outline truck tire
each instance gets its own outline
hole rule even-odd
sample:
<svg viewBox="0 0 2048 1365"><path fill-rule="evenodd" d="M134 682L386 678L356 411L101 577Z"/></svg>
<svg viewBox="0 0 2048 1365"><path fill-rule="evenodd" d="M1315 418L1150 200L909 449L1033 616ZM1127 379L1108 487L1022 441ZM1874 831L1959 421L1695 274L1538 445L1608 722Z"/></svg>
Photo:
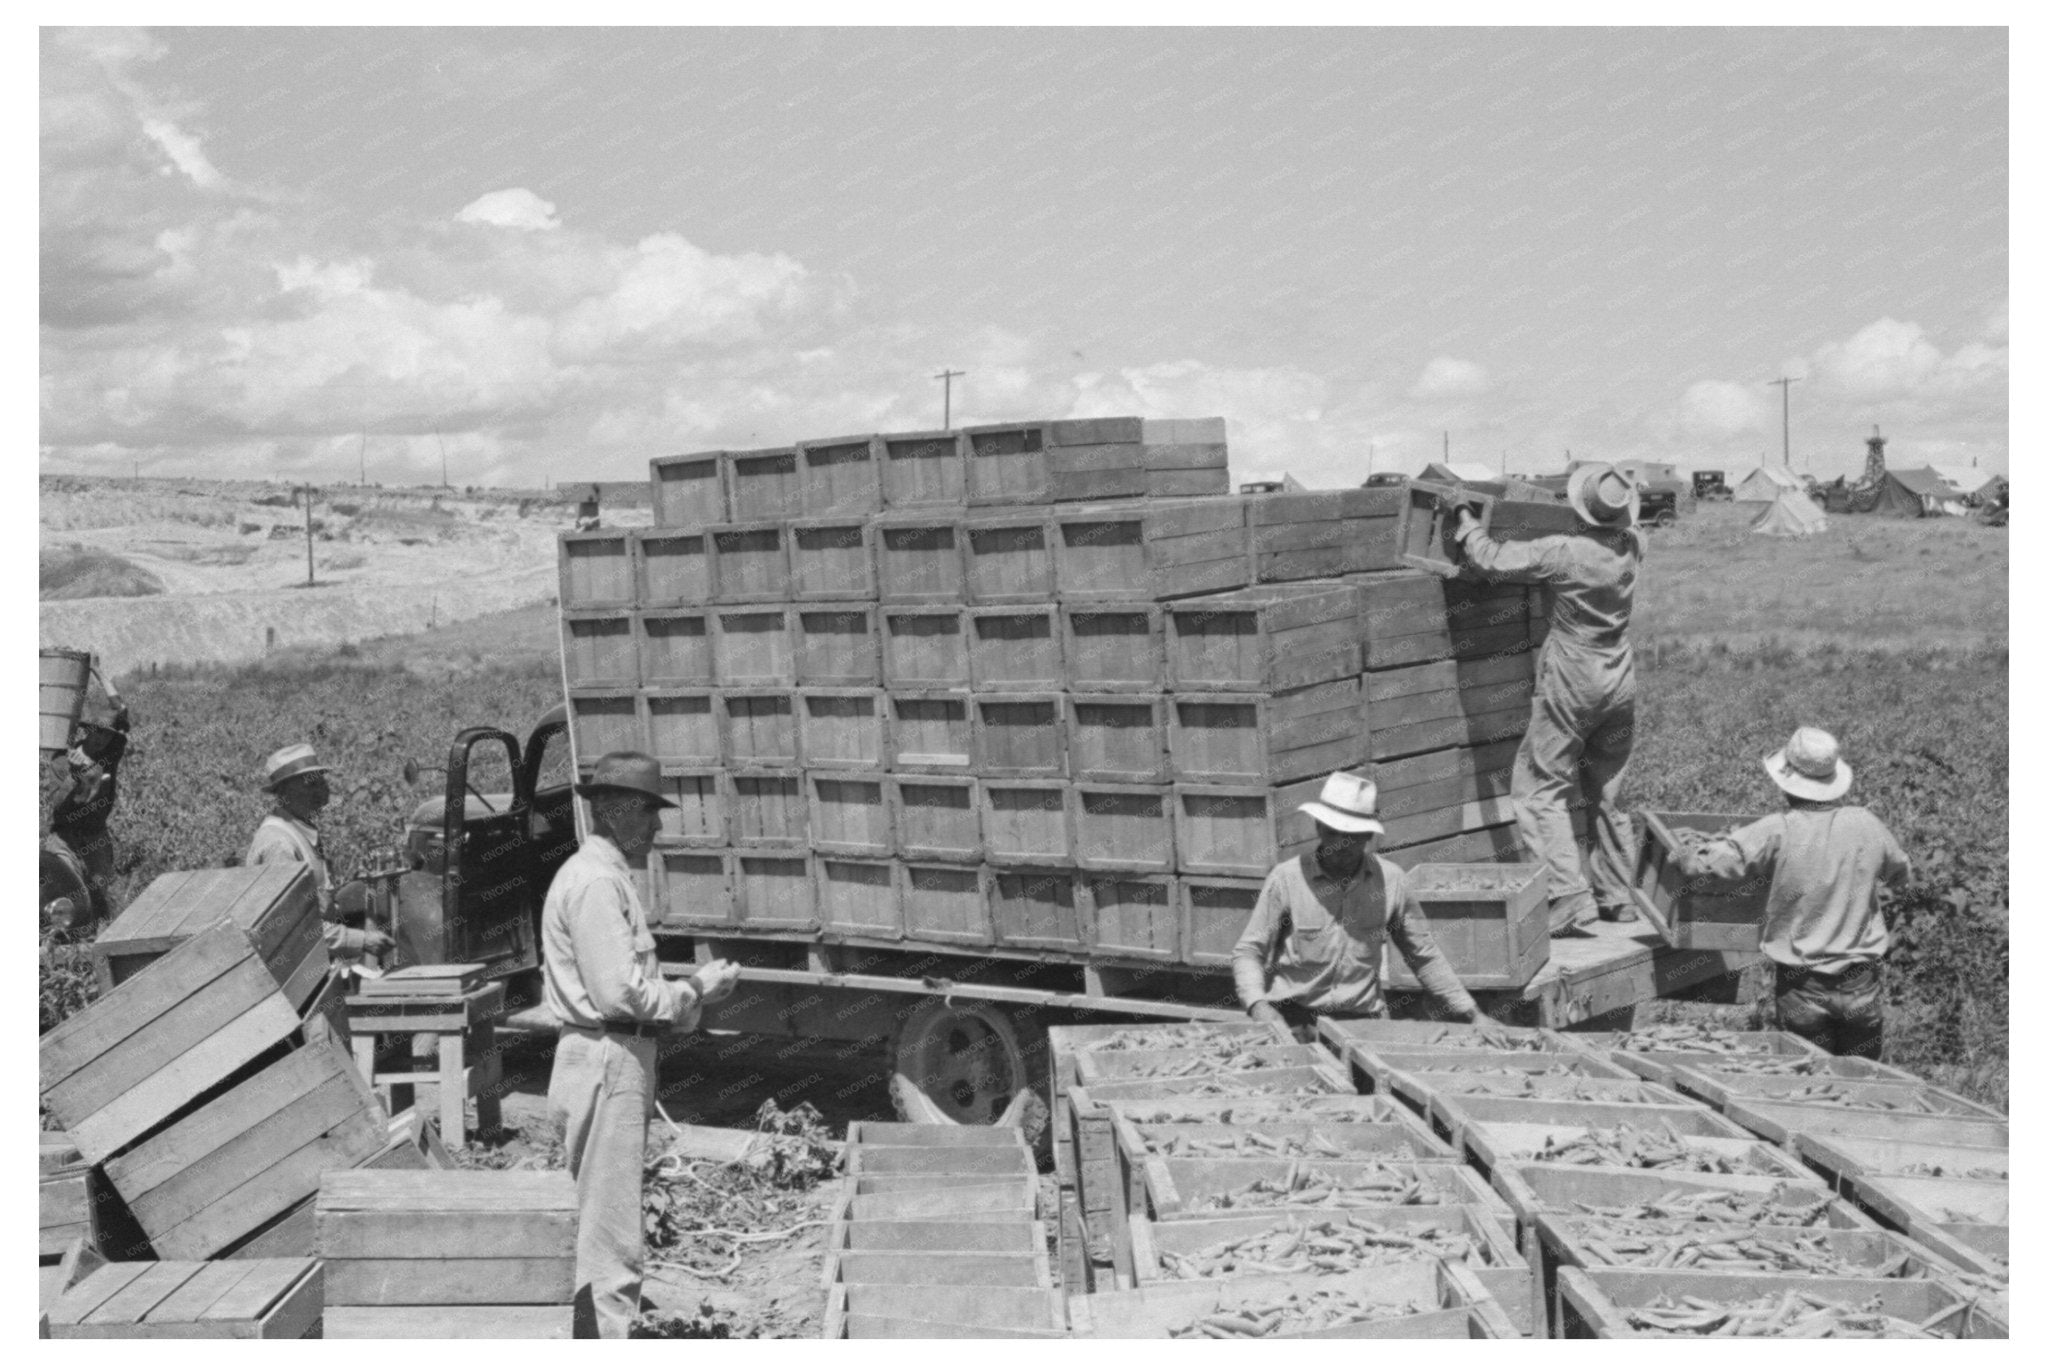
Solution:
<svg viewBox="0 0 2048 1365"><path fill-rule="evenodd" d="M928 1118L917 1101L920 1097L947 1119L962 1124L996 1123L1024 1090L1021 1129L1028 1144L1037 1149L1047 1144L1049 1109L1042 1092L1050 1082L1044 1029L1019 1022L1000 1007L986 1002L933 999L921 1003L901 1026L893 1049L897 1082L891 1089L900 1118L914 1123ZM908 1099L898 1092L906 1085L918 1093Z"/></svg>
<svg viewBox="0 0 2048 1365"><path fill-rule="evenodd" d="M1652 520L1652 525L1661 528L1669 528L1675 526L1678 521L1678 516L1675 510L1665 508L1656 513Z"/></svg>
<svg viewBox="0 0 2048 1365"><path fill-rule="evenodd" d="M83 930L95 921L95 908L82 863L53 836L39 853L39 919L41 927L72 931Z"/></svg>

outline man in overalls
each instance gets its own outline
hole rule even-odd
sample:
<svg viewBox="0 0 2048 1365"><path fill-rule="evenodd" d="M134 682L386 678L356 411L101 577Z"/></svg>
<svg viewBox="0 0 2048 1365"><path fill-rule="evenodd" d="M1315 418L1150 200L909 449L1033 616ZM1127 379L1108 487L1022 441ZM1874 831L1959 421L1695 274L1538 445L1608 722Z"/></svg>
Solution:
<svg viewBox="0 0 2048 1365"><path fill-rule="evenodd" d="M331 769L319 763L314 750L307 744L294 744L274 752L265 762L263 786L273 799L273 807L258 826L243 860L245 866L296 862L308 865L316 882L330 960L339 964L359 960L367 953L381 956L394 942L388 934L373 925L354 930L341 922L332 870L314 822L331 797L326 775Z"/></svg>

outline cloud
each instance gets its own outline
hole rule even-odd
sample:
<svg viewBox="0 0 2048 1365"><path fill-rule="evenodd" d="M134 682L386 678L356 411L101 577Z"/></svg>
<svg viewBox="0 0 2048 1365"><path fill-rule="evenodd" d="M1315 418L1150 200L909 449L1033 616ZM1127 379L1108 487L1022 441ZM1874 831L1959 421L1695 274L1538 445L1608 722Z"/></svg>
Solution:
<svg viewBox="0 0 2048 1365"><path fill-rule="evenodd" d="M1447 356L1437 356L1425 366L1409 393L1411 397L1421 400L1437 400L1478 396L1490 388L1490 376L1484 367L1476 363Z"/></svg>
<svg viewBox="0 0 2048 1365"><path fill-rule="evenodd" d="M468 204L456 214L457 221L526 230L552 230L560 227L555 205L524 188L512 188L487 193Z"/></svg>
<svg viewBox="0 0 2048 1365"><path fill-rule="evenodd" d="M1687 433L1708 438L1724 438L1762 429L1768 417L1764 396L1757 387L1727 381L1710 380L1695 383L1686 390L1680 405L1681 426Z"/></svg>
<svg viewBox="0 0 2048 1365"><path fill-rule="evenodd" d="M2004 341L2005 315L2002 307L1985 321L1993 339L1969 341L1946 355L1927 335L1922 325L1886 317L1866 326L1845 341L1823 345L1812 356L1814 378L1852 399L1864 402L1934 399L2003 390L2009 377L2009 350Z"/></svg>

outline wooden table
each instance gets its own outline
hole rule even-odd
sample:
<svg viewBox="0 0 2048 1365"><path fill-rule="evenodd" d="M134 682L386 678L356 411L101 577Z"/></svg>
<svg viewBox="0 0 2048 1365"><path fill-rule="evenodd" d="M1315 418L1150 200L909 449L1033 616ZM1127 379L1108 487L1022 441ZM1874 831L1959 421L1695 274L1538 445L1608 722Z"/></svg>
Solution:
<svg viewBox="0 0 2048 1365"><path fill-rule="evenodd" d="M354 1059L365 1080L382 1093L392 1114L413 1106L415 1085L438 1085L442 1139L452 1145L466 1141L465 1099L473 1094L477 1101L477 1123L480 1130L501 1126L501 1107L495 1088L501 1069L494 1037L495 1021L504 1014L504 982L485 983L461 996L381 997L352 996L347 1005ZM377 1071L376 1060L380 1042L389 1043L391 1035L436 1038L437 1066L431 1070ZM409 1048L403 1055L410 1061L413 1054Z"/></svg>

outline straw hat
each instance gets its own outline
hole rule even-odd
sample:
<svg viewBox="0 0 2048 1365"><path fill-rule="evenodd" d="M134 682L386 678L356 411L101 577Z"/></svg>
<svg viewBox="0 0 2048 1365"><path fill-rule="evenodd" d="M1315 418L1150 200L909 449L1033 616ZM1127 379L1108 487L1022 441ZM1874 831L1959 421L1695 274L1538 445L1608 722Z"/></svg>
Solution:
<svg viewBox="0 0 2048 1365"><path fill-rule="evenodd" d="M1805 800L1823 802L1837 799L1847 792L1853 780L1853 769L1839 758L1839 743L1830 733L1814 727L1802 727L1796 730L1781 750L1764 758L1762 762L1767 774L1787 794Z"/></svg>
<svg viewBox="0 0 2048 1365"><path fill-rule="evenodd" d="M1579 467L1570 474L1567 487L1567 501L1584 521L1594 526L1609 527L1628 525L1636 519L1639 497L1635 484L1611 465L1604 463L1589 463Z"/></svg>
<svg viewBox="0 0 2048 1365"><path fill-rule="evenodd" d="M273 791L291 779L308 774L330 772L331 768L319 762L313 748L306 744L293 744L277 750L266 759L263 770L263 791Z"/></svg>
<svg viewBox="0 0 2048 1365"><path fill-rule="evenodd" d="M661 790L659 763L645 752L619 751L605 754L598 759L592 777L573 786L577 795L589 797L608 792L625 792L650 798L661 807L672 808L676 803L666 797Z"/></svg>
<svg viewBox="0 0 2048 1365"><path fill-rule="evenodd" d="M1356 774L1340 771L1331 774L1326 780L1317 800L1300 804L1297 809L1309 815L1319 824L1346 833L1384 833L1384 826L1376 817L1377 791L1374 781Z"/></svg>

